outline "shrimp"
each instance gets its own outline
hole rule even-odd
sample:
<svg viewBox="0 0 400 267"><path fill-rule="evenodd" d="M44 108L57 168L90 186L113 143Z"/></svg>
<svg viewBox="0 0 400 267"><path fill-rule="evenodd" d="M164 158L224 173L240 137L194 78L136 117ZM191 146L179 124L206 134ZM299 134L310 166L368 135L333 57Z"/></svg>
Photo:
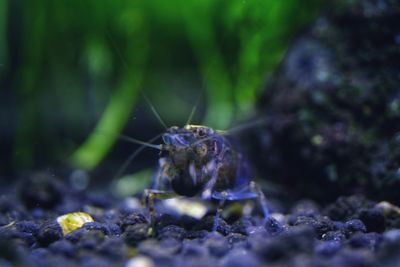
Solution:
<svg viewBox="0 0 400 267"><path fill-rule="evenodd" d="M163 144L151 146L161 150L158 168L152 182L151 188L145 190L144 195L147 204L150 217L151 232L153 231L155 222L154 213L154 199L168 199L182 196L187 197L198 197L204 200L214 199L219 201L217 210L213 225L213 231L216 231L225 202L246 199L257 199L263 211L264 218L268 218L269 214L266 198L258 185L251 179L248 165L242 154L236 150L226 134L205 126L188 124L181 128L176 126L168 128L162 136Z"/></svg>

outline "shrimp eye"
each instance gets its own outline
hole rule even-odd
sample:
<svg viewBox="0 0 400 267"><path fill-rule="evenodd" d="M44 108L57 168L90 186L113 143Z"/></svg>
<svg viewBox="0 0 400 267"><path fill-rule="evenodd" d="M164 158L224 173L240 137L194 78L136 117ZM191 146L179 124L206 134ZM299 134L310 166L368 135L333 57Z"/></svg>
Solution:
<svg viewBox="0 0 400 267"><path fill-rule="evenodd" d="M203 129L199 129L198 131L198 135L201 137L204 137L205 135L205 131Z"/></svg>
<svg viewBox="0 0 400 267"><path fill-rule="evenodd" d="M207 147L207 145L205 144L200 144L196 146L196 152L198 155L202 157L206 155L208 150Z"/></svg>

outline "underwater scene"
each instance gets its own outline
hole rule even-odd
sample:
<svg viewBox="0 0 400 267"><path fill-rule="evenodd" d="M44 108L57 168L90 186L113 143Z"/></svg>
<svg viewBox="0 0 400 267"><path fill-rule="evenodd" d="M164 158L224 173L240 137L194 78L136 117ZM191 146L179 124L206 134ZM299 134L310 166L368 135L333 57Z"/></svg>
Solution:
<svg viewBox="0 0 400 267"><path fill-rule="evenodd" d="M0 267L71 267L173 267L177 266L256 267L400 267L400 0L190 0L117 0L39 0L1 0L0 5Z"/></svg>

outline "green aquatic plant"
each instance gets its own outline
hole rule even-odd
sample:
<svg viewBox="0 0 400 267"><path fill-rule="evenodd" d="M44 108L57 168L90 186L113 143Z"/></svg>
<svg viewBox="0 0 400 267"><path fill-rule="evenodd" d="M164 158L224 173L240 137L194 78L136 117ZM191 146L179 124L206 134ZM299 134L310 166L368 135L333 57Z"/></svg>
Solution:
<svg viewBox="0 0 400 267"><path fill-rule="evenodd" d="M21 38L4 43L18 42L21 55L16 65L14 83L18 105L16 119L14 157L16 166L32 166L39 160L37 155L52 155L64 160L70 154L69 161L73 166L89 170L97 166L111 148L124 127L132 116L132 112L137 103L139 90L143 90L168 121L184 121L193 103L186 99L188 95L198 95L202 87L206 104L203 123L215 128L223 129L249 113L264 82L279 62L294 35L315 17L324 1L320 0L294 1L257 0L251 1L229 1L197 0L186 2L178 0L164 1L83 1L73 0L63 4L47 0L35 4L7 1L8 21L14 21L16 17L20 18L18 24L12 25L12 30L20 33ZM184 97L179 94L183 91L168 81L184 81L178 85L191 92ZM0 46L3 51L10 48ZM70 138L58 138L66 135Z"/></svg>

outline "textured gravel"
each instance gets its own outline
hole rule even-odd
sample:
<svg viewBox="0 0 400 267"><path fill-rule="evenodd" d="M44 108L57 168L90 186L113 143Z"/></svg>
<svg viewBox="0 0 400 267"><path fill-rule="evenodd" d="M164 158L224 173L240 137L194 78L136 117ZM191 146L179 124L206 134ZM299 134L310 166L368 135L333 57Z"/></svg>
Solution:
<svg viewBox="0 0 400 267"><path fill-rule="evenodd" d="M210 231L214 216L208 215L199 220L186 216L177 217L165 213L157 214L155 237L148 236L149 225L146 211L139 206L131 205L132 201L122 200L114 200L107 195L79 192L75 192L57 180L48 178L40 180L40 190L11 190L0 197L0 266L138 266L325 266L396 266L400 259L400 215L397 208L387 203L376 203L359 196L340 197L337 201L321 208L311 201L301 201L294 204L289 211L275 211L273 216L264 222L259 216L235 219L229 218L221 219L217 232ZM56 220L62 213L83 211L91 215L94 220L64 236ZM60 194L55 198L52 192L56 185L60 185ZM32 183L28 178L26 184ZM28 194L30 201L26 202Z"/></svg>

